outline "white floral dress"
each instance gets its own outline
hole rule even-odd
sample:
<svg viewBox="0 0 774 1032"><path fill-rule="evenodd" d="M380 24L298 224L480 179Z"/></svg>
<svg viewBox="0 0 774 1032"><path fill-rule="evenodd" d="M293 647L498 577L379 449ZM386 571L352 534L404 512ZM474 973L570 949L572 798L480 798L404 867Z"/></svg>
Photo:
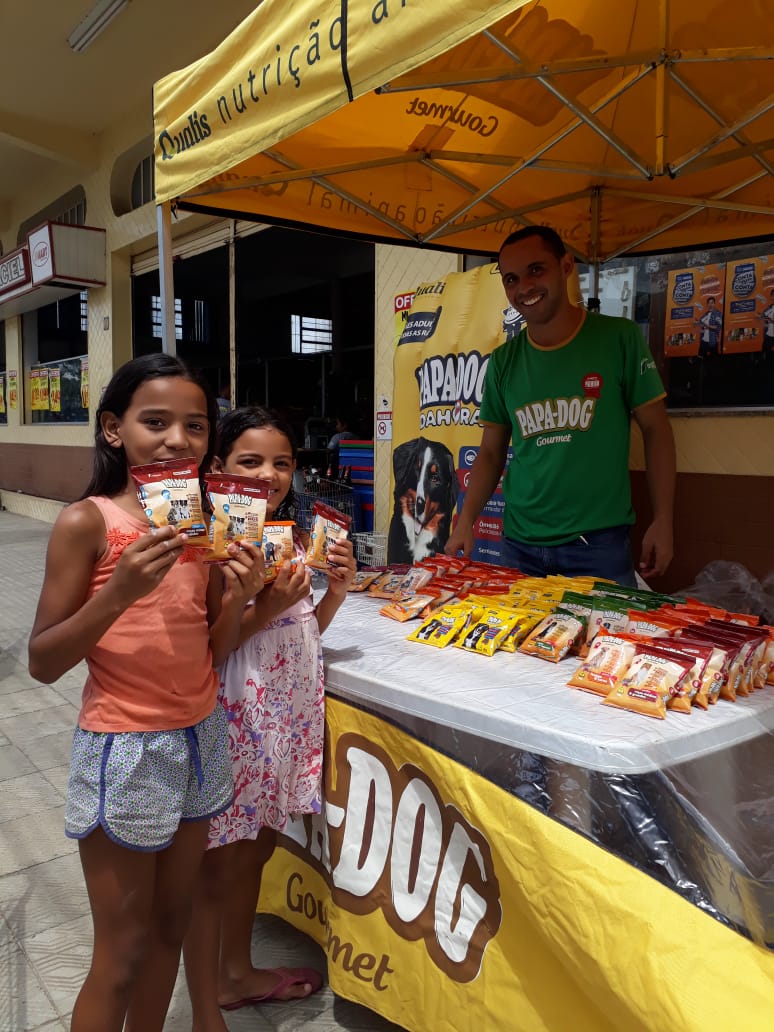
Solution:
<svg viewBox="0 0 774 1032"><path fill-rule="evenodd" d="M322 648L311 594L233 651L220 670L220 699L225 708L236 793L231 808L211 820L208 848L248 839L255 839L262 825L281 831L290 815L320 812L324 725L324 690Z"/></svg>

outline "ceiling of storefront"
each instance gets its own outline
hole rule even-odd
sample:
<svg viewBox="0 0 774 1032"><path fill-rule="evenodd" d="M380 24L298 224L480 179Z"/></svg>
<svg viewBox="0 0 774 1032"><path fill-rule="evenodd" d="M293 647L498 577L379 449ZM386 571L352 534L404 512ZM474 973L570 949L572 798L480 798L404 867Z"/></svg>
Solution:
<svg viewBox="0 0 774 1032"><path fill-rule="evenodd" d="M207 0L131 0L87 49L76 54L67 43L70 34L95 5L95 0L58 0L41 5L3 0L0 4L0 61L4 86L0 99L0 230L7 226L12 200L32 182L53 176L60 167L72 168L80 179L97 165L100 149L100 134L128 113L147 107L148 135L152 132L151 88L155 80L212 50L257 4L259 0L231 0L220 4Z"/></svg>

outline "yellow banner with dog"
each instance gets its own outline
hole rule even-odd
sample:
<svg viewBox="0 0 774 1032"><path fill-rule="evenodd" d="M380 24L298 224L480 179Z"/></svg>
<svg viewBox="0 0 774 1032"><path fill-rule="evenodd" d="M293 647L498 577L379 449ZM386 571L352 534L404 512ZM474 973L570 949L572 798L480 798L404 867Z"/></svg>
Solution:
<svg viewBox="0 0 774 1032"><path fill-rule="evenodd" d="M327 953L328 977L333 990L414 1032L452 1032L475 1027L494 1032L574 1028L586 1032L694 1032L737 1027L742 1007L746 1032L769 1030L774 1006L774 954L746 940L632 866L381 719L329 697L327 704L327 749L324 814L292 822L264 871L259 910L276 914L311 936Z"/></svg>
<svg viewBox="0 0 774 1032"><path fill-rule="evenodd" d="M409 564L442 550L450 534L480 442L479 412L489 354L521 329L521 317L507 302L496 263L453 274L436 281L423 283L415 289L410 310L399 313L394 361L393 446L391 486L393 505L388 538L388 562ZM499 488L476 521L474 557L499 563L504 503ZM405 303L405 294L397 296L396 303Z"/></svg>

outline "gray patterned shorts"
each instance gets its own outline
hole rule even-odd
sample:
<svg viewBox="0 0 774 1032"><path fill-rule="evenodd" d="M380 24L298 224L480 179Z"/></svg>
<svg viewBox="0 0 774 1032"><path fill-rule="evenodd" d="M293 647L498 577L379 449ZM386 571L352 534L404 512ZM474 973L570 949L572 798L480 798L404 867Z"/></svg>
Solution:
<svg viewBox="0 0 774 1032"><path fill-rule="evenodd" d="M208 819L226 809L234 796L232 766L228 750L225 712L219 702L212 714L193 727L167 731L110 733L92 732L76 728L73 743L65 816L65 833L70 838L83 839L99 825L114 842L132 849L144 851L160 851L170 844L181 822Z"/></svg>

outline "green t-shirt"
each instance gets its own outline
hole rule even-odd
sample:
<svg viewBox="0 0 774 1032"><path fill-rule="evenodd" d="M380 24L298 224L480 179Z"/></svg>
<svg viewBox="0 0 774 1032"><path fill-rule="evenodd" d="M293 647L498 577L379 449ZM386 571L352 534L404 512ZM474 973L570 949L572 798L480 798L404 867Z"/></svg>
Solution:
<svg viewBox="0 0 774 1032"><path fill-rule="evenodd" d="M493 352L488 365L480 414L481 422L511 426L513 456L502 484L505 503L504 533L508 538L550 546L570 542L585 532L634 522L628 469L631 410L664 396L663 386L646 342L637 326L626 319L595 314L587 316L574 338L556 350L541 349L530 343L525 330Z"/></svg>

